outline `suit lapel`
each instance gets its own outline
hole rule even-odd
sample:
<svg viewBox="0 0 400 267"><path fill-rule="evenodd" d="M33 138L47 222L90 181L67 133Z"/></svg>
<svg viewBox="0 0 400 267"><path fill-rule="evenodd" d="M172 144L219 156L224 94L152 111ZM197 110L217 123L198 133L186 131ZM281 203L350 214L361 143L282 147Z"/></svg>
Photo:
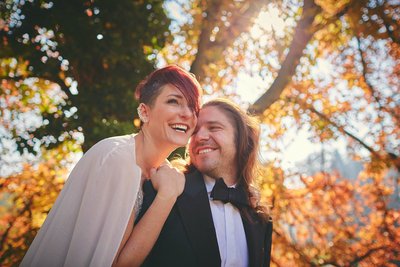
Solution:
<svg viewBox="0 0 400 267"><path fill-rule="evenodd" d="M260 221L256 216L258 216L252 210L248 209L246 211L242 211L241 214L243 224L246 236L249 254L249 266L262 266L262 262L264 254L264 246L265 228L265 224Z"/></svg>
<svg viewBox="0 0 400 267"><path fill-rule="evenodd" d="M219 266L221 265L218 245L209 202L208 196L202 175L197 171L187 175L184 193L179 197L176 203L180 217L181 218L190 241L197 256L200 264L200 266Z"/></svg>

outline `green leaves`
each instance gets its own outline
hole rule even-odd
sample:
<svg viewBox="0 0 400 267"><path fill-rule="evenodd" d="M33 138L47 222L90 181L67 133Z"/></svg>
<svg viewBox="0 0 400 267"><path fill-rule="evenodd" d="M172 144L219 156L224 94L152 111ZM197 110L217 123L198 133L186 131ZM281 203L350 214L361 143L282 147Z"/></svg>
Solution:
<svg viewBox="0 0 400 267"><path fill-rule="evenodd" d="M22 62L26 62L25 70L29 70L29 77L34 77L39 80L36 92L41 100L35 107L41 112L46 123L37 130L29 131L41 141L48 134L58 144L59 137L70 131L82 131L85 135L85 148L112 134L124 134L132 131L133 127L119 126L132 124L136 102L134 98L134 89L138 82L152 71L155 57L147 57L155 49L160 49L163 45L169 22L164 13L161 1L120 1L116 4L104 0L91 2L73 1L55 1L48 3L40 0L18 5L14 3L2 6L2 11L8 14L5 18L7 26L0 31L0 35L3 39L0 49L3 57L8 56L12 62L17 55ZM18 76L18 82L22 84L27 75L13 73L14 70L2 68L3 76L9 83ZM45 87L59 88L59 95L49 95ZM74 95L70 92L71 80L76 81L78 94ZM74 106L77 110L75 116L67 116L68 112ZM24 105L29 102L29 96L20 101ZM110 124L98 123L103 120L117 122ZM20 18L18 23L12 23L12 17ZM53 97L64 101L53 101ZM111 131L105 128L115 126Z"/></svg>

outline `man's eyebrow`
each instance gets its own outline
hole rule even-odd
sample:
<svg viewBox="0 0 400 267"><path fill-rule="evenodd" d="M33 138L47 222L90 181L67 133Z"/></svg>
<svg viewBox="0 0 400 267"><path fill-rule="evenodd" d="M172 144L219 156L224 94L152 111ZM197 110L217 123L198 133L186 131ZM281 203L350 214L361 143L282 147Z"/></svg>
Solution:
<svg viewBox="0 0 400 267"><path fill-rule="evenodd" d="M215 125L224 126L224 124L219 121L213 120L208 120L210 121L206 121L205 124L211 125Z"/></svg>

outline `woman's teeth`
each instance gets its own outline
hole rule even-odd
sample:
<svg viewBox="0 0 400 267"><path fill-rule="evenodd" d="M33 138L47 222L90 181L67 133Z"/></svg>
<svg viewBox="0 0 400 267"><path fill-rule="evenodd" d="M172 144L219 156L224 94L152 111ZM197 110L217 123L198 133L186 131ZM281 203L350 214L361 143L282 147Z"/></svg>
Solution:
<svg viewBox="0 0 400 267"><path fill-rule="evenodd" d="M172 128L177 131L185 133L187 132L188 127L187 125L179 124L174 124L170 126L172 127Z"/></svg>

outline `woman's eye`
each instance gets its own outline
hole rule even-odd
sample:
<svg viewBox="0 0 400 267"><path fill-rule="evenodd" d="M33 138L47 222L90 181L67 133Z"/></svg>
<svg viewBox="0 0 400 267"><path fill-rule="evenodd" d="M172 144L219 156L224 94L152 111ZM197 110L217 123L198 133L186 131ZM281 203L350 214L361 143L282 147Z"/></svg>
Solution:
<svg viewBox="0 0 400 267"><path fill-rule="evenodd" d="M178 103L177 99L169 99L167 102L167 103L172 104L178 104Z"/></svg>

